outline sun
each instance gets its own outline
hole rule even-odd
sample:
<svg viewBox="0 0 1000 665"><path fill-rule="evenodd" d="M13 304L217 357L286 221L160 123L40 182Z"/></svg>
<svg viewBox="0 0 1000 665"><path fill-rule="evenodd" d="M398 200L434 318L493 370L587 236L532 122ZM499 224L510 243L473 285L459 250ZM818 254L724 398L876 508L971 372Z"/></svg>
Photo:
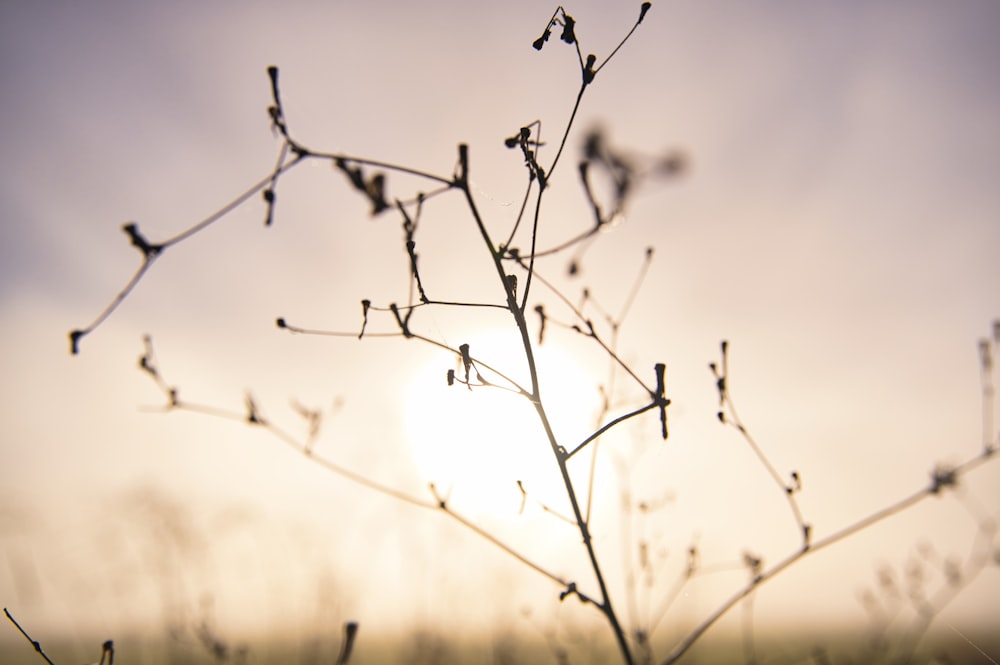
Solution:
<svg viewBox="0 0 1000 665"><path fill-rule="evenodd" d="M537 508L539 501L554 509L568 512L563 485L550 444L532 401L517 392L499 387L510 385L483 368L482 376L495 386L473 386L471 390L457 381L449 387L446 376L453 369L458 380L464 379L464 365L459 355L442 352L413 375L406 392L405 425L410 449L418 472L426 482L431 482L455 509L467 515L516 516L527 507ZM600 398L597 381L555 344L550 343L534 348L544 407L559 444L571 449L591 432ZM496 332L482 334L468 340L470 357L489 365L530 390L527 365L516 329L507 334ZM470 376L475 384L475 369Z"/></svg>

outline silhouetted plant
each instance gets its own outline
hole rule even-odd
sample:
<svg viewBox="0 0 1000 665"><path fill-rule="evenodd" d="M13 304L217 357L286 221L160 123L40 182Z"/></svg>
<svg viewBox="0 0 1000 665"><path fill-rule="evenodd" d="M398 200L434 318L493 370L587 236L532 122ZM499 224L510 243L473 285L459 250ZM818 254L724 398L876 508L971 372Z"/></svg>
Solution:
<svg viewBox="0 0 1000 665"><path fill-rule="evenodd" d="M100 326L130 294L149 269L175 245L190 238L259 195L264 202L264 224L274 223L280 179L305 162L329 162L370 205L370 215L399 214L411 286L406 304L359 298L361 319L356 330L321 330L276 318L277 327L290 333L338 337L398 337L449 351L457 362L442 378L467 390L506 390L531 403L563 484L571 515L562 515L543 503L542 508L575 526L593 573L595 588L585 588L520 552L455 510L446 494L431 483L428 496L416 496L371 479L314 452L313 445L321 427L322 413L297 405L310 434L303 440L275 424L249 392L242 412L192 402L163 377L148 336L139 364L165 394L164 411L187 410L238 421L264 430L333 473L384 495L446 515L557 585L559 601L574 598L595 608L605 619L625 663L655 661L652 637L687 582L713 570L702 563L697 540L689 546L684 571L644 620L631 611L632 625L627 625L606 580L605 567L594 543L591 512L597 448L604 434L644 414L653 418L661 439L669 438L668 366L660 361L649 367L632 367L618 353L618 336L655 253L649 248L640 262L634 286L616 314L607 314L585 289L581 302L574 302L540 271L539 259L566 255L566 273L577 276L588 244L623 215L634 193L651 179L677 176L685 170L685 157L675 150L652 156L632 155L613 146L603 132L586 133L576 173L593 220L589 228L546 247L539 242L549 187L555 177L585 93L647 15L651 5L645 1L633 26L606 58L584 53L580 44L580 25L560 6L532 45L541 52L558 30L558 41L575 48L581 81L570 115L551 157L538 120L516 129L502 143L522 156L526 182L519 213L502 240L489 231L470 184L472 163L469 146L459 144L452 173L438 174L388 162L309 148L295 139L280 95L278 67L267 68L274 103L266 110L281 147L273 170L215 213L171 237L153 243L133 221L122 226L141 263L123 288L89 325L70 332L70 352L78 354L82 340ZM1000 323L980 346L983 372L983 447L978 454L963 462L934 468L927 485L830 535L818 539L796 500L804 482L798 471L781 475L736 413L728 359L731 346L722 341L719 360L710 364L719 395L718 421L739 433L785 498L800 539L796 548L774 564L748 548L736 564L746 572L746 583L679 641L660 662L671 663L681 658L702 635L737 604L744 604L745 658L755 660L750 599L758 588L810 554L826 548L925 499L956 488L964 475L993 457L997 444L993 427L993 360L1000 335ZM598 420L590 435L577 442L560 441L551 427L535 353L554 329L589 341L611 361ZM420 277L420 222L433 200L446 195L462 198L494 271L496 299L477 302L455 301L440 293L448 286L430 283ZM517 381L467 343L452 345L422 328L420 311L444 307L465 309L473 316L484 308L508 313L527 366L528 381ZM942 594L931 595L924 586L912 584L908 598L918 614L900 657L911 655L928 624L947 601L997 557L995 519L980 514L979 539L968 562L942 562ZM647 540L628 541L627 584L620 594L633 604L638 576L650 581L656 575L656 554ZM568 470L572 459L587 448L593 449L586 487L579 487ZM881 601L874 592L864 601L867 608L906 603L884 574ZM623 520L652 519L658 504L648 501L636 504L626 496ZM390 192L393 175L413 176L428 186L403 197ZM623 380L644 396L624 409L614 401ZM558 302L559 316L542 303L528 305L542 288ZM340 663L348 660L357 624L346 625ZM371 333L368 325L376 317L397 329ZM597 172L612 185L603 197L592 182ZM557 643L551 646L559 662L569 659ZM531 490L518 481L523 507ZM884 622L880 617L872 623L880 634ZM206 631L206 644L215 643Z"/></svg>
<svg viewBox="0 0 1000 665"><path fill-rule="evenodd" d="M44 661L50 665L55 665L54 661L45 653L39 641L33 639L29 634L18 622L7 608L4 608L4 613L8 619L16 628L31 644L34 649ZM105 640L101 646L101 652L99 661L95 661L95 665L113 665L115 652L114 648L114 644L112 640Z"/></svg>

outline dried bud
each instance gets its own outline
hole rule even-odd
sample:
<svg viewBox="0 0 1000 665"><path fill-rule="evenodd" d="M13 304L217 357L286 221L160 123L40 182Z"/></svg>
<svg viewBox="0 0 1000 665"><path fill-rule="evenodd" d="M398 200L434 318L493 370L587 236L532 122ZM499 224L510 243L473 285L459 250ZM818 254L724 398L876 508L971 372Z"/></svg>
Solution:
<svg viewBox="0 0 1000 665"><path fill-rule="evenodd" d="M458 183L466 184L468 172L468 144L464 143L460 143L458 146L459 172L456 179Z"/></svg>
<svg viewBox="0 0 1000 665"><path fill-rule="evenodd" d="M540 321L539 329L538 344L541 345L544 343L544 339L546 323L546 316L543 305L539 304L533 310L539 315Z"/></svg>
<svg viewBox="0 0 1000 665"><path fill-rule="evenodd" d="M368 188L365 182L363 173L361 167L352 167L344 160L340 158L336 158L334 162L334 166L343 172L348 178L356 189L367 193Z"/></svg>
<svg viewBox="0 0 1000 665"><path fill-rule="evenodd" d="M643 2L641 6L640 15L637 23L641 23L643 20L646 14L651 7L651 2Z"/></svg>
<svg viewBox="0 0 1000 665"><path fill-rule="evenodd" d="M592 54L588 54L583 73L583 80L586 85L593 81L596 74L594 67L596 60L596 55Z"/></svg>
<svg viewBox="0 0 1000 665"><path fill-rule="evenodd" d="M661 424L661 435L664 441L668 438L668 424L666 408L670 404L670 400L665 397L665 373L666 365L663 363L657 363L654 367L656 379L656 392L654 398L659 408Z"/></svg>
<svg viewBox="0 0 1000 665"><path fill-rule="evenodd" d="M81 338L85 335L85 332L80 330L74 330L69 333L71 355L77 355L79 351L79 342Z"/></svg>
<svg viewBox="0 0 1000 665"><path fill-rule="evenodd" d="M161 251L162 247L148 242L148 241L141 233L138 226L134 221L123 225L122 230L129 236L132 245L136 247L143 253L144 257L148 259L157 254Z"/></svg>
<svg viewBox="0 0 1000 665"><path fill-rule="evenodd" d="M562 41L568 44L572 44L576 42L575 32L574 31L575 21L571 16L564 14L564 26L560 37Z"/></svg>
<svg viewBox="0 0 1000 665"><path fill-rule="evenodd" d="M372 302L368 299L363 299L361 303L363 311L363 320L361 329L358 336L359 340L363 337L365 330L367 326L368 318L368 312Z"/></svg>
<svg viewBox="0 0 1000 665"><path fill-rule="evenodd" d="M461 355L465 373L465 379L468 383L470 376L470 371L472 366L472 362L469 350L470 348L468 344L461 344L459 350Z"/></svg>
<svg viewBox="0 0 1000 665"><path fill-rule="evenodd" d="M539 38L534 41L532 45L535 50L541 50L544 45L544 43L548 40L551 33L551 29L546 29L544 33Z"/></svg>
<svg viewBox="0 0 1000 665"><path fill-rule="evenodd" d="M763 559L760 557L748 551L744 551L743 556L743 563L748 569L752 576L755 578L760 575L763 565Z"/></svg>
<svg viewBox="0 0 1000 665"><path fill-rule="evenodd" d="M518 282L517 275L513 274L506 275L506 280L507 286L515 299L517 296L517 284Z"/></svg>
<svg viewBox="0 0 1000 665"><path fill-rule="evenodd" d="M265 226L271 226L273 221L273 206L276 198L274 190L269 188L262 191L262 195L267 206L265 220Z"/></svg>
<svg viewBox="0 0 1000 665"><path fill-rule="evenodd" d="M246 420L248 424L259 425L264 423L258 413L256 405L251 395L248 392L245 397L246 413L247 411Z"/></svg>
<svg viewBox="0 0 1000 665"><path fill-rule="evenodd" d="M385 198L385 175L382 173L376 173L371 178L364 188L372 204L372 215L376 215L390 207Z"/></svg>
<svg viewBox="0 0 1000 665"><path fill-rule="evenodd" d="M959 477L958 472L953 468L945 466L937 466L932 473L932 485L930 489L931 493L938 494L942 488L954 487L957 486Z"/></svg>

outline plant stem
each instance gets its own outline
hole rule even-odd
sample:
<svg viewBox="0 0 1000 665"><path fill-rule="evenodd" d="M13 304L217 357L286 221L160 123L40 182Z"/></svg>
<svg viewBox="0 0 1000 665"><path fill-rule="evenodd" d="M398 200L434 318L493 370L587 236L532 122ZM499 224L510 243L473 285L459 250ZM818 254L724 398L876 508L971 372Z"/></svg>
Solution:
<svg viewBox="0 0 1000 665"><path fill-rule="evenodd" d="M454 185L462 190L481 236L489 251L520 336L530 376L530 397L550 445L560 472L566 492L592 568L601 596L601 601L597 606L604 615L613 631L624 661L628 665L633 665L633 660L627 639L613 607L601 567L593 543L588 524L583 515L567 465L567 457L552 429L542 399L533 347L528 327L523 310L519 305L513 288L507 279L502 263L503 255L496 248L490 237L468 185L468 148L463 145L460 149L459 174Z"/></svg>

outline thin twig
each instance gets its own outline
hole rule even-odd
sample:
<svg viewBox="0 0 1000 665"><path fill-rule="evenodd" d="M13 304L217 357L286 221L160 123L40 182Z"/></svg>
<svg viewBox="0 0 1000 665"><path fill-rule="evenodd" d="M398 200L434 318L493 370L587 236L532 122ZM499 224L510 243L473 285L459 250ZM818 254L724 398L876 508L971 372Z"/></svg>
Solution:
<svg viewBox="0 0 1000 665"><path fill-rule="evenodd" d="M7 617L21 633L32 645L37 653L50 665L56 665L44 652L39 642L33 639L15 619L7 608L4 608L4 612Z"/></svg>
<svg viewBox="0 0 1000 665"><path fill-rule="evenodd" d="M765 583L805 557L835 544L894 515L898 514L931 496L936 496L942 488L935 477L931 484L849 525L790 554L784 559L754 578L743 588L722 604L676 645L666 658L662 661L662 665L669 665L678 661L704 633L734 606ZM984 463L991 458L990 454L981 453L952 469L956 479Z"/></svg>
<svg viewBox="0 0 1000 665"><path fill-rule="evenodd" d="M606 423L579 444L565 455L565 459L569 459L593 441L615 426L627 420L658 407L658 403L654 402L617 417Z"/></svg>

